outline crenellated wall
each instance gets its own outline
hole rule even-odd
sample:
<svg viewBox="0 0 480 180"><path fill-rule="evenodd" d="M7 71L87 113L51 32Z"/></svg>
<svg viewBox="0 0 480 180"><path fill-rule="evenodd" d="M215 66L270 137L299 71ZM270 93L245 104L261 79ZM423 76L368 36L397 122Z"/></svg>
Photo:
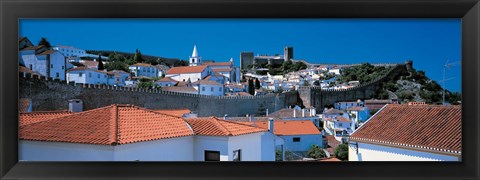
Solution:
<svg viewBox="0 0 480 180"><path fill-rule="evenodd" d="M295 92L257 96L211 96L183 93L148 89L124 87L118 87L103 85L84 84L48 79L42 76L20 73L19 84L19 94L20 98L28 98L32 99L32 107L33 111L61 110L68 109L68 105L67 101L70 99L82 99L84 111L113 104L132 104L151 109L174 109L187 108L195 112L200 116L223 116L226 114L230 116L244 116L247 114L258 114L268 108L270 112L278 110L287 106L296 104L297 100L297 93Z"/></svg>
<svg viewBox="0 0 480 180"><path fill-rule="evenodd" d="M381 83L386 81L399 75L403 71L405 70L405 65L401 64L395 64L393 68L384 75L377 78L367 83L351 88L347 89L335 90L329 90L321 89L321 87L299 87L300 98L302 99L304 107L315 107L318 111L323 109L325 105L332 105L337 102L342 101L355 101L359 99L370 99L374 97L376 91L381 87Z"/></svg>

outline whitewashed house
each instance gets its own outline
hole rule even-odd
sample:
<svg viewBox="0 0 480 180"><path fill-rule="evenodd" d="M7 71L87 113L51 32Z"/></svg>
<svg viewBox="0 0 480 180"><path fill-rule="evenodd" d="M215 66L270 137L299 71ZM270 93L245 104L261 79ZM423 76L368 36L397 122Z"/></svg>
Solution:
<svg viewBox="0 0 480 180"><path fill-rule="evenodd" d="M56 50L60 52L63 56L68 57L82 57L86 55L87 54L85 50L79 49L72 46L71 46L58 45L51 48L54 50Z"/></svg>
<svg viewBox="0 0 480 180"><path fill-rule="evenodd" d="M306 108L302 109L299 107L297 108L289 108L291 109L284 108L274 112L270 113L268 108L267 110L266 108L266 116L281 120L308 120L312 122L316 127L320 127L320 120L319 116L317 116L315 108Z"/></svg>
<svg viewBox="0 0 480 180"><path fill-rule="evenodd" d="M225 90L224 85L214 81L208 80L198 80L200 81L193 82L192 85L199 93L199 94L204 95L218 96L222 96L225 94Z"/></svg>
<svg viewBox="0 0 480 180"><path fill-rule="evenodd" d="M462 161L462 111L461 106L445 106L423 105L406 105L388 104L383 108L350 136L349 145L349 161Z"/></svg>
<svg viewBox="0 0 480 180"><path fill-rule="evenodd" d="M356 107L353 107L346 109L347 113L351 114L353 119L357 124L358 126L358 123L362 123L368 120L369 117L370 119L370 110L368 108L359 106L354 106Z"/></svg>
<svg viewBox="0 0 480 180"><path fill-rule="evenodd" d="M107 83L108 85L117 86L126 86L126 79L130 77L130 73L128 73L122 70L111 70L113 71L106 72L107 76Z"/></svg>
<svg viewBox="0 0 480 180"><path fill-rule="evenodd" d="M169 86L175 86L178 82L178 81L171 79L173 78L167 77L165 77L161 79L154 82L156 86L164 87Z"/></svg>
<svg viewBox="0 0 480 180"><path fill-rule="evenodd" d="M355 107L357 106L364 107L364 103L360 100L356 100L358 101L343 101L335 103L334 106L335 109L344 110L348 109L349 108Z"/></svg>
<svg viewBox="0 0 480 180"><path fill-rule="evenodd" d="M177 115L166 114L131 105L123 105L115 104L109 106L76 113L69 112L27 113L20 114L19 123L19 161L26 161L275 161L275 153L276 136L267 130L239 123L230 122L213 118L189 118L183 119Z"/></svg>
<svg viewBox="0 0 480 180"><path fill-rule="evenodd" d="M341 137L346 137L354 131L356 126L355 122L348 118L341 116L335 116L331 118L322 118L324 127L323 128L327 134L333 135L335 136L337 140L341 141Z"/></svg>
<svg viewBox="0 0 480 180"><path fill-rule="evenodd" d="M209 67L205 65L201 65L197 66L187 66L173 67L169 70L167 72L166 77L168 77L177 81L185 81L190 80L192 83L196 81L201 80L208 76L213 74L210 67Z"/></svg>
<svg viewBox="0 0 480 180"><path fill-rule="evenodd" d="M159 69L156 67L150 64L144 63L135 63L137 64L130 65L129 68L130 72L131 72L137 77L143 76L153 78L158 78L162 76L159 76Z"/></svg>
<svg viewBox="0 0 480 180"><path fill-rule="evenodd" d="M74 81L75 83L92 84L105 84L105 85L109 84L109 79L107 75L107 72L94 69L92 69L85 67L78 67L76 68L70 69L67 74L68 83L69 82Z"/></svg>
<svg viewBox="0 0 480 180"><path fill-rule="evenodd" d="M66 71L74 66L69 63L67 63L66 58L62 54L57 51L53 50L49 50L44 46L30 46L23 49L19 51L19 64L23 65L33 71L37 72L43 76L49 77L55 79L66 80Z"/></svg>

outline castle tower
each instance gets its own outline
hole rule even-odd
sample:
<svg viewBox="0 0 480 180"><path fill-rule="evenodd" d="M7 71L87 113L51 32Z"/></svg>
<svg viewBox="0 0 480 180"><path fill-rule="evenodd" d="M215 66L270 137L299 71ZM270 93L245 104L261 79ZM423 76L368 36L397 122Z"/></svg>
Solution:
<svg viewBox="0 0 480 180"><path fill-rule="evenodd" d="M285 61L290 60L294 58L293 55L293 47L285 47L284 50L284 59Z"/></svg>
<svg viewBox="0 0 480 180"><path fill-rule="evenodd" d="M192 54L189 59L189 66L195 66L200 65L202 64L201 59L201 58L202 57L198 56L198 52L195 44L193 50Z"/></svg>
<svg viewBox="0 0 480 180"><path fill-rule="evenodd" d="M412 60L408 60L405 62L406 68L408 71L409 71L413 69L413 61Z"/></svg>

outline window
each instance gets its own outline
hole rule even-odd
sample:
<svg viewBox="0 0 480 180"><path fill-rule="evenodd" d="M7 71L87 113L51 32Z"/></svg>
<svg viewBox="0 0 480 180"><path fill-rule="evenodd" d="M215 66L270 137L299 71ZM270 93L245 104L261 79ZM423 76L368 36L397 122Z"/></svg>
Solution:
<svg viewBox="0 0 480 180"><path fill-rule="evenodd" d="M59 78L59 73L56 73L56 77Z"/></svg>
<svg viewBox="0 0 480 180"><path fill-rule="evenodd" d="M205 161L220 161L220 151L205 151L205 158L204 156Z"/></svg>
<svg viewBox="0 0 480 180"><path fill-rule="evenodd" d="M97 74L97 78L100 78L100 74Z"/></svg>
<svg viewBox="0 0 480 180"><path fill-rule="evenodd" d="M205 91L205 87L202 87L202 91Z"/></svg>
<svg viewBox="0 0 480 180"><path fill-rule="evenodd" d="M219 87L219 91L222 92L222 87Z"/></svg>
<svg viewBox="0 0 480 180"><path fill-rule="evenodd" d="M192 63L195 63L195 59L192 59Z"/></svg>
<svg viewBox="0 0 480 180"><path fill-rule="evenodd" d="M33 71L33 67L32 64L29 65L31 71L32 69Z"/></svg>
<svg viewBox="0 0 480 180"><path fill-rule="evenodd" d="M53 64L51 64L51 68L53 68Z"/></svg>
<svg viewBox="0 0 480 180"><path fill-rule="evenodd" d="M300 137L294 137L293 140L293 142L300 142L301 141Z"/></svg>
<svg viewBox="0 0 480 180"><path fill-rule="evenodd" d="M82 77L83 73L79 73L79 77Z"/></svg>
<svg viewBox="0 0 480 180"><path fill-rule="evenodd" d="M214 90L214 87L211 87L211 92L215 91Z"/></svg>
<svg viewBox="0 0 480 180"><path fill-rule="evenodd" d="M92 77L92 75L89 71L89 77Z"/></svg>
<svg viewBox="0 0 480 180"><path fill-rule="evenodd" d="M233 151L233 161L241 161L241 150L240 149L238 150Z"/></svg>
<svg viewBox="0 0 480 180"><path fill-rule="evenodd" d="M338 123L339 126L343 126L343 124L342 123Z"/></svg>
<svg viewBox="0 0 480 180"><path fill-rule="evenodd" d="M64 70L64 66L62 66L62 70Z"/></svg>

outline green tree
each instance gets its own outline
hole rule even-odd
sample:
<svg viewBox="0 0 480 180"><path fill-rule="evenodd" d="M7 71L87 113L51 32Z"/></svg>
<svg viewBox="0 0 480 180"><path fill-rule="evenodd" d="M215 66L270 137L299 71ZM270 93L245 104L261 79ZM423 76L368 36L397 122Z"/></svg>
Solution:
<svg viewBox="0 0 480 180"><path fill-rule="evenodd" d="M275 152L275 161L283 161L282 152L282 150L277 149Z"/></svg>
<svg viewBox="0 0 480 180"><path fill-rule="evenodd" d="M137 48L134 56L133 59L133 60L138 63L142 63L144 60L141 53Z"/></svg>
<svg viewBox="0 0 480 180"><path fill-rule="evenodd" d="M326 157L326 153L317 145L312 145L310 149L309 149L307 153L308 157L316 159L322 158Z"/></svg>
<svg viewBox="0 0 480 180"><path fill-rule="evenodd" d="M252 95L256 94L255 93L254 84L252 79L248 79L248 93Z"/></svg>
<svg viewBox="0 0 480 180"><path fill-rule="evenodd" d="M50 49L52 47L50 43L46 38L42 37L40 41L38 43L39 47L40 45L44 45L46 48Z"/></svg>
<svg viewBox="0 0 480 180"><path fill-rule="evenodd" d="M260 82L256 77L255 79L255 89L259 89L261 87Z"/></svg>
<svg viewBox="0 0 480 180"><path fill-rule="evenodd" d="M101 56L103 54L99 53L98 58L98 70L102 70L106 69L104 68L104 64L103 64Z"/></svg>
<svg viewBox="0 0 480 180"><path fill-rule="evenodd" d="M335 157L339 159L344 161L347 160L348 160L348 145L346 144L340 144L334 151L334 153Z"/></svg>

